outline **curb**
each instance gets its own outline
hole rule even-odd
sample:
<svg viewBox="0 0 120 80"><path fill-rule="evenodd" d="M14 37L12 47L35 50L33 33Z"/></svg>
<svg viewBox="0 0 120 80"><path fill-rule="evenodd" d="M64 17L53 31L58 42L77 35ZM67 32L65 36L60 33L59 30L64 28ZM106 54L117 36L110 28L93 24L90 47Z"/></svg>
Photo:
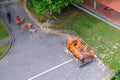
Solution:
<svg viewBox="0 0 120 80"><path fill-rule="evenodd" d="M105 22L113 27L114 27L120 30L120 24L117 23L113 21L108 18L103 16L100 14L96 13L96 12L89 9L88 9L80 4L79 5L72 3L72 5L81 10L99 19Z"/></svg>
<svg viewBox="0 0 120 80"><path fill-rule="evenodd" d="M40 28L42 32L48 33L52 33L60 35L66 35L67 37L71 36L71 32L72 34L72 36L78 34L74 32L75 31L65 30L53 30L50 28L48 27L51 26L48 22L47 20L45 23L39 23L39 22L33 15L26 6L27 2L26 0L23 1L23 6L25 11L34 23L36 23Z"/></svg>
<svg viewBox="0 0 120 80"><path fill-rule="evenodd" d="M8 1L0 2L0 5L4 5L13 3L17 1L17 0L13 1Z"/></svg>
<svg viewBox="0 0 120 80"><path fill-rule="evenodd" d="M10 38L11 38L10 46L6 52L0 59L1 60L6 54L7 56L7 53L11 50L13 45L15 41L14 37L10 29L7 24L2 17L1 15L0 17L1 21L5 24L4 25L6 28Z"/></svg>

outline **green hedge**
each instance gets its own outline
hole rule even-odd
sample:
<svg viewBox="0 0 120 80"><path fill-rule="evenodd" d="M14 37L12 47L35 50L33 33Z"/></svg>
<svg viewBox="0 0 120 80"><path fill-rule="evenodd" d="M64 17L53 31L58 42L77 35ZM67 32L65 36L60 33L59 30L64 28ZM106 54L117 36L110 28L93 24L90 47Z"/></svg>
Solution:
<svg viewBox="0 0 120 80"><path fill-rule="evenodd" d="M120 71L119 69L111 79L112 80L120 80Z"/></svg>

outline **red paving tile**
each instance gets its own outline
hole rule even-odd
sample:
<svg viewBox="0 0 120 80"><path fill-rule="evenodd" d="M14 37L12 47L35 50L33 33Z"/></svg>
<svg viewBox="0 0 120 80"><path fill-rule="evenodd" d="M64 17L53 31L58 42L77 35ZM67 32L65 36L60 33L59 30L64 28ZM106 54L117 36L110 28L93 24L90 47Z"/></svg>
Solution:
<svg viewBox="0 0 120 80"><path fill-rule="evenodd" d="M103 3L107 2L107 3L111 3L112 1L113 5L114 5L115 5L118 7L119 7L119 9L118 9L119 11L119 12L118 13L115 9L114 11L113 7L116 8L115 6L112 7L112 8L109 8L109 7L105 5L100 2L97 2L97 7L96 11L97 13L102 15L114 21L115 22L120 24L120 11L120 6L117 5L115 4L119 4L115 2L113 3L113 1L115 1L119 2L120 5L120 0L97 0L99 1L103 1ZM93 4L94 0L85 0L84 4L83 2L83 6L84 6L92 10L93 10ZM110 4L110 5L111 5L112 4Z"/></svg>
<svg viewBox="0 0 120 80"><path fill-rule="evenodd" d="M96 0L102 4L107 6L113 9L118 12L120 12L120 0Z"/></svg>

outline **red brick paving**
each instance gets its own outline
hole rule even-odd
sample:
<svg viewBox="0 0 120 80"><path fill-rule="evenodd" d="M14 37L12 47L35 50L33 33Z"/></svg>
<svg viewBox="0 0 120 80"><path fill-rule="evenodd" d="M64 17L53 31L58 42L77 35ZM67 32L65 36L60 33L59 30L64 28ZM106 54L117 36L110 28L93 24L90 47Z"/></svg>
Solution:
<svg viewBox="0 0 120 80"><path fill-rule="evenodd" d="M117 8L115 6L112 6L112 8L109 8L109 7L103 4L101 2L99 3L99 2L97 2L97 8L96 11L98 13L114 21L115 22L120 24L120 10L119 9L120 9L120 7L117 5L116 6L119 7L119 9L118 8L119 12L117 12L117 10L114 10L114 8ZM90 9L93 10L93 2L94 0L85 0L85 2L83 3L84 6ZM109 0L110 1L106 0L106 1L108 1L108 3L112 2L113 0L111 0L111 1ZM119 2L120 5L120 0L114 0L115 1ZM119 3L116 3L112 5L114 5ZM102 0L101 1L105 2L105 0L104 1ZM105 8L108 7L107 9ZM97 0L100 1L100 0ZM114 8L113 8L114 7Z"/></svg>

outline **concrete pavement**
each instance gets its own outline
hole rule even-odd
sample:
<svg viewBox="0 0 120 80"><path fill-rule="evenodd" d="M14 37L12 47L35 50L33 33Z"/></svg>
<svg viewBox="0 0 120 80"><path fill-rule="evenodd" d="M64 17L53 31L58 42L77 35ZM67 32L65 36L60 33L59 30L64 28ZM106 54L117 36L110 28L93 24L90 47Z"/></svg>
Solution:
<svg viewBox="0 0 120 80"><path fill-rule="evenodd" d="M0 8L2 16L2 18L8 26L13 35L15 39L15 43L14 44L8 53L0 62L0 79L3 80L109 80L110 78L110 72L108 68L98 59L97 59L89 64L81 68L79 68L79 65L73 62L69 56L68 58L68 55L64 53L64 47L66 46L67 38L65 35L61 35L50 33L46 33L42 32L38 26L31 20L25 12L23 8L23 5L17 2L13 3L6 6L2 5L2 7ZM19 26L15 24L15 20L14 20L17 15L18 15L24 18L26 22L29 22L33 24L33 28L37 29L36 33L30 33L28 29L22 30ZM8 9L11 11L12 15L12 22L10 25L7 21L6 14L6 9Z"/></svg>
<svg viewBox="0 0 120 80"><path fill-rule="evenodd" d="M4 45L5 44L13 42L11 41L11 37L8 37L2 40L0 40L0 47Z"/></svg>

